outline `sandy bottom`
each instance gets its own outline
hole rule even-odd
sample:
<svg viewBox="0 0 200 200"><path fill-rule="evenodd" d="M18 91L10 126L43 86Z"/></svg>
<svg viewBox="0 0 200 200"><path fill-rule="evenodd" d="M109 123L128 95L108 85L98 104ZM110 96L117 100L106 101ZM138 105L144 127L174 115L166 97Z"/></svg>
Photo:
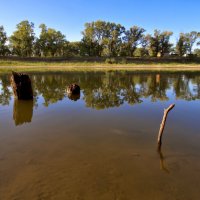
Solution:
<svg viewBox="0 0 200 200"><path fill-rule="evenodd" d="M159 155L156 151L154 141L150 142L151 131L148 137L146 130L140 131L132 129L133 133L118 129L110 129L100 128L97 130L85 128L87 131L83 134L77 129L72 131L69 127L64 134L57 129L51 127L45 134L42 130L36 129L34 134L19 129L13 136L10 132L5 136L1 136L0 145L1 150L0 155L0 199L4 200L16 200L67 199L72 200L76 199L95 200L93 199L102 200L113 199L117 200L142 199L166 199L197 200L200 194L199 190L200 186L200 162L197 155L191 153L187 154L182 152L182 146L180 146L180 151L171 152L174 151L167 146L163 155ZM146 139L143 138L146 134Z"/></svg>

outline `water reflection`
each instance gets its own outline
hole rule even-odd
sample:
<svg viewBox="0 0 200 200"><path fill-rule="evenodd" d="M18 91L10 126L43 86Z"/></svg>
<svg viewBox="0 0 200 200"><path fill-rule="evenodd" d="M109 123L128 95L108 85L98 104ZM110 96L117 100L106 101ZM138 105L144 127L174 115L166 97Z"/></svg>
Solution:
<svg viewBox="0 0 200 200"><path fill-rule="evenodd" d="M80 99L80 93L78 94L67 93L68 98L71 100L76 101Z"/></svg>
<svg viewBox="0 0 200 200"><path fill-rule="evenodd" d="M33 104L34 106L33 100L19 100L15 99L14 101L13 112L13 119L15 123L16 126L21 125L25 123L30 123L32 119L33 113Z"/></svg>
<svg viewBox="0 0 200 200"><path fill-rule="evenodd" d="M200 73L164 73L116 72L66 72L64 73L34 73L30 74L32 80L35 97L41 96L43 97L45 106L55 103L63 99L66 95L66 86L74 82L81 86L84 101L87 107L98 109L103 109L113 107L118 107L126 102L131 105L142 103L143 98L149 98L152 102L159 101L165 101L169 99L170 95L174 95L176 99L184 99L189 101L191 100L200 99ZM9 76L8 74L0 74L0 105L8 105L12 95L12 93L9 88L10 87ZM68 96L72 100L78 100L81 96ZM37 100L33 103L37 104Z"/></svg>
<svg viewBox="0 0 200 200"><path fill-rule="evenodd" d="M44 199L147 199L147 195L151 199L199 199L200 169L199 125L198 121L200 101L190 102L185 101L200 99L200 73L183 73L95 72L69 72L65 73L30 73L34 91L34 101L13 101L8 74L0 74L0 144L1 148L0 155L0 179L0 192L2 199ZM164 141L164 152L156 152L156 137L163 111L172 101L178 105L167 122L166 137ZM81 88L81 99L75 102L69 100L66 93L66 87L71 83L77 83ZM85 108L85 106L96 109L116 108L99 111ZM185 100L175 102L174 98ZM171 102L160 102L169 99ZM18 127L13 126L13 120ZM38 104L38 110L34 109Z"/></svg>
<svg viewBox="0 0 200 200"><path fill-rule="evenodd" d="M12 93L10 89L9 90L10 84L10 80L8 75L0 75L0 105L9 105L9 104L11 97Z"/></svg>
<svg viewBox="0 0 200 200"><path fill-rule="evenodd" d="M158 153L160 160L160 169L166 172L166 173L170 173L169 169L166 167L165 158L162 152L162 149L158 149Z"/></svg>

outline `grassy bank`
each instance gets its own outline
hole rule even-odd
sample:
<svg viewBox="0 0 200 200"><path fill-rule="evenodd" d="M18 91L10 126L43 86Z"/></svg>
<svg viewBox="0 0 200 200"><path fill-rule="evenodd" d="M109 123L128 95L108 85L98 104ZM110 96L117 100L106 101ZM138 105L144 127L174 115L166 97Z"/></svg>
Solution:
<svg viewBox="0 0 200 200"><path fill-rule="evenodd" d="M92 70L145 70L172 71L200 71L200 64L194 63L161 63L156 62L144 63L138 63L116 64L110 64L94 62L41 62L19 61L6 61L1 60L0 63L0 72L21 71L61 71Z"/></svg>

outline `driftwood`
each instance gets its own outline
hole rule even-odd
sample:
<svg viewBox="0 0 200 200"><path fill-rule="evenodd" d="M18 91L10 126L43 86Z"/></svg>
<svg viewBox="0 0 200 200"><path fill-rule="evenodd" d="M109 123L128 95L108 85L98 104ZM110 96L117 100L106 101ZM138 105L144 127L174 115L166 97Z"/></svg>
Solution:
<svg viewBox="0 0 200 200"><path fill-rule="evenodd" d="M162 143L162 137L166 121L168 113L168 112L174 108L175 104L171 104L167 109L164 109L164 113L162 121L160 125L160 129L159 130L157 142L158 142L158 150L160 150Z"/></svg>
<svg viewBox="0 0 200 200"><path fill-rule="evenodd" d="M33 99L33 92L30 78L29 77L27 74L21 73L12 72L11 79L10 77L11 84L15 98L17 98L19 100L24 100Z"/></svg>
<svg viewBox="0 0 200 200"><path fill-rule="evenodd" d="M70 84L67 88L67 94L71 94L76 95L80 94L80 86L79 86L76 84Z"/></svg>

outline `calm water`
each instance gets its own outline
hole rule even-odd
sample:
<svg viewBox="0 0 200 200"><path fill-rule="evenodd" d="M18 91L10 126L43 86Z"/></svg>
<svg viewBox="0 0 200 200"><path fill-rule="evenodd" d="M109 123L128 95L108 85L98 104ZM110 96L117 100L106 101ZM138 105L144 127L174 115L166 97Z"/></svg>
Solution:
<svg viewBox="0 0 200 200"><path fill-rule="evenodd" d="M149 199L156 200L199 200L200 196L200 79L200 73L171 73L107 72L68 72L64 73L30 73L35 96L33 101L20 101L14 100L9 81L9 74L0 74L0 199L5 200L80 200L145 200ZM172 103L176 103L175 108L169 113L164 133L162 152L158 153L156 149L157 136L164 109ZM78 83L81 88L81 97L69 98L66 93L66 86L71 83Z"/></svg>

